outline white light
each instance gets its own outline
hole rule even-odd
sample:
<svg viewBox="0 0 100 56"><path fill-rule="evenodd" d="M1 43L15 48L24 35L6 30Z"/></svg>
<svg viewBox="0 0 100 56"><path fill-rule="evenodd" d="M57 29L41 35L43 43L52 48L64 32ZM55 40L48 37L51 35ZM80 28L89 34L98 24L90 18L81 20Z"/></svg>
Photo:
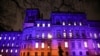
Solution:
<svg viewBox="0 0 100 56"><path fill-rule="evenodd" d="M2 38L3 37L0 37L0 41Z"/></svg>
<svg viewBox="0 0 100 56"><path fill-rule="evenodd" d="M85 40L84 45L84 47L87 48L88 46L87 47L87 42Z"/></svg>
<svg viewBox="0 0 100 56"><path fill-rule="evenodd" d="M3 39L6 40L6 37Z"/></svg>
<svg viewBox="0 0 100 56"><path fill-rule="evenodd" d="M44 48L44 44L43 42L41 48Z"/></svg>
<svg viewBox="0 0 100 56"><path fill-rule="evenodd" d="M47 47L50 48L50 46Z"/></svg>
<svg viewBox="0 0 100 56"><path fill-rule="evenodd" d="M68 42L65 42L65 48L68 48Z"/></svg>
<svg viewBox="0 0 100 56"><path fill-rule="evenodd" d="M95 33L94 32L94 37L97 38L97 34Z"/></svg>
<svg viewBox="0 0 100 56"><path fill-rule="evenodd" d="M38 43L35 43L35 48L38 48Z"/></svg>
<svg viewBox="0 0 100 56"><path fill-rule="evenodd" d="M13 40L15 40L15 37L13 37Z"/></svg>
<svg viewBox="0 0 100 56"><path fill-rule="evenodd" d="M66 33L64 31L63 36L66 37Z"/></svg>
<svg viewBox="0 0 100 56"><path fill-rule="evenodd" d="M43 32L42 34L42 38L46 37L45 36Z"/></svg>
<svg viewBox="0 0 100 56"><path fill-rule="evenodd" d="M40 27L40 24L38 22L37 27Z"/></svg>
<svg viewBox="0 0 100 56"><path fill-rule="evenodd" d="M3 52L3 49L0 51Z"/></svg>
<svg viewBox="0 0 100 56"><path fill-rule="evenodd" d="M45 24L43 22L42 27L45 27Z"/></svg>
<svg viewBox="0 0 100 56"><path fill-rule="evenodd" d="M12 48L10 52L12 53L13 52Z"/></svg>
<svg viewBox="0 0 100 56"><path fill-rule="evenodd" d="M74 26L76 26L76 22L74 22Z"/></svg>
<svg viewBox="0 0 100 56"><path fill-rule="evenodd" d="M79 25L82 26L82 24L83 23L79 22Z"/></svg>
<svg viewBox="0 0 100 56"><path fill-rule="evenodd" d="M2 56L2 54L0 54L0 56Z"/></svg>
<svg viewBox="0 0 100 56"><path fill-rule="evenodd" d="M68 25L70 26L72 24L69 23Z"/></svg>
<svg viewBox="0 0 100 56"><path fill-rule="evenodd" d="M63 22L62 25L65 26L65 22Z"/></svg>
<svg viewBox="0 0 100 56"><path fill-rule="evenodd" d="M97 44L98 48L100 48L100 44L99 43Z"/></svg>
<svg viewBox="0 0 100 56"><path fill-rule="evenodd" d="M16 49L15 52L16 53L19 51Z"/></svg>
<svg viewBox="0 0 100 56"><path fill-rule="evenodd" d="M48 33L48 38L51 39L52 37L52 35Z"/></svg>
<svg viewBox="0 0 100 56"><path fill-rule="evenodd" d="M69 37L72 37L72 32L69 32Z"/></svg>
<svg viewBox="0 0 100 56"><path fill-rule="evenodd" d="M11 39L9 36L9 41Z"/></svg>
<svg viewBox="0 0 100 56"><path fill-rule="evenodd" d="M14 45L14 43L12 43L12 48Z"/></svg>
<svg viewBox="0 0 100 56"><path fill-rule="evenodd" d="M48 27L50 27L50 23L48 23Z"/></svg>
<svg viewBox="0 0 100 56"><path fill-rule="evenodd" d="M8 51L8 49L6 49L6 54Z"/></svg>

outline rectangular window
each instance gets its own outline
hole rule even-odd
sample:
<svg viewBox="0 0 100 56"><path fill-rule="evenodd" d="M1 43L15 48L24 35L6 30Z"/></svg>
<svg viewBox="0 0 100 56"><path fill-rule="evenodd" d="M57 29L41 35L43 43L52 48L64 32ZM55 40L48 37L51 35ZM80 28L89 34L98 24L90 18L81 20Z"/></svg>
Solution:
<svg viewBox="0 0 100 56"><path fill-rule="evenodd" d="M68 42L65 42L65 48L68 48Z"/></svg>
<svg viewBox="0 0 100 56"><path fill-rule="evenodd" d="M99 43L97 44L98 48L100 48L100 44Z"/></svg>
<svg viewBox="0 0 100 56"><path fill-rule="evenodd" d="M69 32L69 37L72 37L72 32Z"/></svg>
<svg viewBox="0 0 100 56"><path fill-rule="evenodd" d="M87 47L87 42L85 40L84 45L84 47L87 48L88 46Z"/></svg>
<svg viewBox="0 0 100 56"><path fill-rule="evenodd" d="M41 48L44 48L44 44L43 42Z"/></svg>
<svg viewBox="0 0 100 56"><path fill-rule="evenodd" d="M38 44L39 45L36 41L35 46L35 48L38 48Z"/></svg>
<svg viewBox="0 0 100 56"><path fill-rule="evenodd" d="M38 54L39 53L35 52L35 56L38 56Z"/></svg>
<svg viewBox="0 0 100 56"><path fill-rule="evenodd" d="M44 52L41 52L41 56L44 56Z"/></svg>

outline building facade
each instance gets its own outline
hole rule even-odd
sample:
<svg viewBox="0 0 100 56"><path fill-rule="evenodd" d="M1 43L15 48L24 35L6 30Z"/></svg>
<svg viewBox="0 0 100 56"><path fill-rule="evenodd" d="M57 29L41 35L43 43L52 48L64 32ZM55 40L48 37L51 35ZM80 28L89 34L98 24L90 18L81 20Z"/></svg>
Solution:
<svg viewBox="0 0 100 56"><path fill-rule="evenodd" d="M40 13L38 9L28 9L25 11L26 13L23 25L23 30L20 32L14 32L16 31L10 32L0 32L1 36L0 37L0 55L3 56L63 56L61 55L66 56L100 56L100 25L100 21L95 21L87 20L86 15L85 13L75 12L52 12L50 16L50 19L42 19L40 15ZM6 40L5 38L6 36Z"/></svg>

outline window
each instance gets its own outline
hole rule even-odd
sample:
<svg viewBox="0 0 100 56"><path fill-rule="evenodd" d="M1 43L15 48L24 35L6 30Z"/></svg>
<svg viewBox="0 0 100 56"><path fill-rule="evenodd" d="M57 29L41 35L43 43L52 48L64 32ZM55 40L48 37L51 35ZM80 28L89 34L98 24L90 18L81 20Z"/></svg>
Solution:
<svg viewBox="0 0 100 56"><path fill-rule="evenodd" d="M86 55L89 55L89 53L90 52L86 51Z"/></svg>
<svg viewBox="0 0 100 56"><path fill-rule="evenodd" d="M82 52L80 50L79 54L82 55Z"/></svg>
<svg viewBox="0 0 100 56"><path fill-rule="evenodd" d="M3 49L1 49L1 52L3 52Z"/></svg>
<svg viewBox="0 0 100 56"><path fill-rule="evenodd" d="M43 22L42 27L45 27L45 24Z"/></svg>
<svg viewBox="0 0 100 56"><path fill-rule="evenodd" d="M72 32L69 32L69 37L72 37Z"/></svg>
<svg viewBox="0 0 100 56"><path fill-rule="evenodd" d="M95 48L95 44L93 42L93 48Z"/></svg>
<svg viewBox="0 0 100 56"><path fill-rule="evenodd" d="M68 56L68 52L66 52L66 56Z"/></svg>
<svg viewBox="0 0 100 56"><path fill-rule="evenodd" d="M63 35L65 39L66 36L66 33L64 31Z"/></svg>
<svg viewBox="0 0 100 56"><path fill-rule="evenodd" d="M65 22L63 22L62 25L65 26Z"/></svg>
<svg viewBox="0 0 100 56"><path fill-rule="evenodd" d="M12 43L12 48L14 45L14 43Z"/></svg>
<svg viewBox="0 0 100 56"><path fill-rule="evenodd" d="M74 51L73 54L75 56L76 55Z"/></svg>
<svg viewBox="0 0 100 56"><path fill-rule="evenodd" d="M3 48L5 46L3 43Z"/></svg>
<svg viewBox="0 0 100 56"><path fill-rule="evenodd" d="M84 47L87 48L88 46L87 47L87 42L85 40L84 45Z"/></svg>
<svg viewBox="0 0 100 56"><path fill-rule="evenodd" d="M51 39L52 37L52 36L49 32L48 34L48 38Z"/></svg>
<svg viewBox="0 0 100 56"><path fill-rule="evenodd" d="M68 42L65 42L65 48L68 48Z"/></svg>
<svg viewBox="0 0 100 56"><path fill-rule="evenodd" d="M41 48L44 48L44 43L43 41Z"/></svg>
<svg viewBox="0 0 100 56"><path fill-rule="evenodd" d="M0 54L0 56L2 56L2 54Z"/></svg>
<svg viewBox="0 0 100 56"><path fill-rule="evenodd" d="M15 40L15 37L13 37L13 40Z"/></svg>
<svg viewBox="0 0 100 56"><path fill-rule="evenodd" d="M46 37L45 36L43 32L42 34L42 38Z"/></svg>
<svg viewBox="0 0 100 56"><path fill-rule="evenodd" d="M11 48L10 52L12 53L13 51Z"/></svg>
<svg viewBox="0 0 100 56"><path fill-rule="evenodd" d="M78 42L78 48L81 48L81 42Z"/></svg>
<svg viewBox="0 0 100 56"><path fill-rule="evenodd" d="M8 48L9 44L9 42L7 45Z"/></svg>
<svg viewBox="0 0 100 56"><path fill-rule="evenodd" d="M44 56L44 52L41 52L41 56Z"/></svg>
<svg viewBox="0 0 100 56"><path fill-rule="evenodd" d="M3 37L0 37L0 41L2 38Z"/></svg>
<svg viewBox="0 0 100 56"><path fill-rule="evenodd" d="M51 56L51 54L52 53L48 52L48 56Z"/></svg>
<svg viewBox="0 0 100 56"><path fill-rule="evenodd" d="M8 49L6 49L6 54L8 51Z"/></svg>
<svg viewBox="0 0 100 56"><path fill-rule="evenodd" d="M36 38L39 38L39 36L40 35L36 34Z"/></svg>
<svg viewBox="0 0 100 56"><path fill-rule="evenodd" d="M9 36L9 41L11 39Z"/></svg>
<svg viewBox="0 0 100 56"><path fill-rule="evenodd" d="M75 48L75 42L70 43L72 44L72 48Z"/></svg>
<svg viewBox="0 0 100 56"><path fill-rule="evenodd" d="M92 37L92 33L90 33L90 37Z"/></svg>
<svg viewBox="0 0 100 56"><path fill-rule="evenodd" d="M76 26L76 22L74 22L74 26Z"/></svg>
<svg viewBox="0 0 100 56"><path fill-rule="evenodd" d="M37 27L40 27L40 24L38 22Z"/></svg>
<svg viewBox="0 0 100 56"><path fill-rule="evenodd" d="M79 25L82 26L82 24L83 23L79 22Z"/></svg>
<svg viewBox="0 0 100 56"><path fill-rule="evenodd" d="M48 23L48 27L50 27L50 23Z"/></svg>
<svg viewBox="0 0 100 56"><path fill-rule="evenodd" d="M70 24L72 23L68 23L68 26L72 25Z"/></svg>
<svg viewBox="0 0 100 56"><path fill-rule="evenodd" d="M19 51L16 49L15 52L16 53Z"/></svg>
<svg viewBox="0 0 100 56"><path fill-rule="evenodd" d="M36 41L35 46L35 48L38 48L38 44L39 45Z"/></svg>
<svg viewBox="0 0 100 56"><path fill-rule="evenodd" d="M30 54L31 53L27 52L27 56L30 56Z"/></svg>
<svg viewBox="0 0 100 56"><path fill-rule="evenodd" d="M94 32L94 37L97 38L97 34L95 33Z"/></svg>
<svg viewBox="0 0 100 56"><path fill-rule="evenodd" d="M98 42L97 47L100 48L100 44Z"/></svg>
<svg viewBox="0 0 100 56"><path fill-rule="evenodd" d="M4 40L6 40L6 37L4 37Z"/></svg>

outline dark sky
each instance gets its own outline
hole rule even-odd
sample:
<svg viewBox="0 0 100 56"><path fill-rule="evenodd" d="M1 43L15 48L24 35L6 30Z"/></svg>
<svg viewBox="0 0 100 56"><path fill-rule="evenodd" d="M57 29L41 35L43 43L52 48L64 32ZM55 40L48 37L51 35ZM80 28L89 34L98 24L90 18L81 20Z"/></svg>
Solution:
<svg viewBox="0 0 100 56"><path fill-rule="evenodd" d="M100 6L99 0L0 0L0 28L4 29L9 30L13 29L16 30L22 29L22 24L24 19L25 11L27 8L36 8L40 9L40 13L42 14L43 12L43 18L48 19L50 15L51 11L63 11L68 12L66 11L77 12L85 12L87 15L87 19L92 20L100 20L100 8L99 4Z"/></svg>

